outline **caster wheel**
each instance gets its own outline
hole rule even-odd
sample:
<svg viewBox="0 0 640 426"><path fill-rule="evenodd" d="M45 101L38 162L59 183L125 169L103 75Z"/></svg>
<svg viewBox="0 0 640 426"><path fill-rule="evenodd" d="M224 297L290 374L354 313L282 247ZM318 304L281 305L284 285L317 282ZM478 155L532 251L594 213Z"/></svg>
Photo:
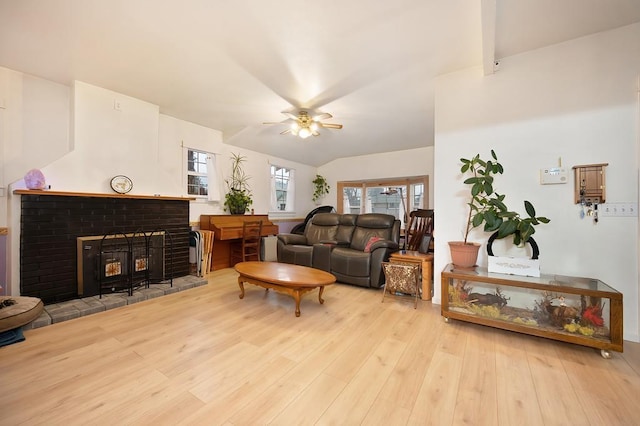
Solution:
<svg viewBox="0 0 640 426"><path fill-rule="evenodd" d="M450 321L451 320L447 317L445 317L444 320L445 323L449 323Z"/></svg>
<svg viewBox="0 0 640 426"><path fill-rule="evenodd" d="M606 359L610 359L611 357L610 351L603 349L601 351L601 356Z"/></svg>

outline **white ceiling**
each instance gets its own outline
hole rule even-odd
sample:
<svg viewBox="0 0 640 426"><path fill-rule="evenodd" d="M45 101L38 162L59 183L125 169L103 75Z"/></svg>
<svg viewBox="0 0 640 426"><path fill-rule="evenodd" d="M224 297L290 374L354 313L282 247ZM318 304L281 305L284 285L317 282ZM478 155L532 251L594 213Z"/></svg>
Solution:
<svg viewBox="0 0 640 426"><path fill-rule="evenodd" d="M294 1L233 0L0 0L0 65L68 85L79 80L159 105L161 113L223 131L225 143L314 166L324 164L336 158L429 146L433 144L434 76L460 69L491 64L492 60L640 21L640 0L326 0L318 3ZM335 118L326 121L345 125L342 130L321 129L321 135L303 140L290 135L279 135L285 126L261 124L265 121L285 121L281 112L301 109L331 113Z"/></svg>

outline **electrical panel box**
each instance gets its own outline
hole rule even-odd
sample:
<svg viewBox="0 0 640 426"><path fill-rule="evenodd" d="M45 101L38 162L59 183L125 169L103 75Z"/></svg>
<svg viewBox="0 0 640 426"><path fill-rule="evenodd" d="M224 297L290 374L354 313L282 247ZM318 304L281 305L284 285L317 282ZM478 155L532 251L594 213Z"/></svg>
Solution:
<svg viewBox="0 0 640 426"><path fill-rule="evenodd" d="M567 170L563 167L550 167L540 169L540 183L544 185L547 184L564 184L568 182L567 174Z"/></svg>
<svg viewBox="0 0 640 426"><path fill-rule="evenodd" d="M582 165L573 167L575 175L574 202L577 204L598 204L605 203L606 199L605 172L605 168L609 163L602 163L598 164Z"/></svg>

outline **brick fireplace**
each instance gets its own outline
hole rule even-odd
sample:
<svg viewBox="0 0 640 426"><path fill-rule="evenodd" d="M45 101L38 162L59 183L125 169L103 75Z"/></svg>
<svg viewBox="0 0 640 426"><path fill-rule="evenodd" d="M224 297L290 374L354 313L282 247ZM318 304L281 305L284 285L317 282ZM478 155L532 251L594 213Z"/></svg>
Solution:
<svg viewBox="0 0 640 426"><path fill-rule="evenodd" d="M162 229L172 234L173 255L165 260L164 270L174 278L189 274L189 198L133 196L117 196L102 194L90 194L21 190L15 192L21 195L20 260L20 291L23 296L39 297L46 303L54 303L78 298L77 261L77 237L119 233L125 234Z"/></svg>

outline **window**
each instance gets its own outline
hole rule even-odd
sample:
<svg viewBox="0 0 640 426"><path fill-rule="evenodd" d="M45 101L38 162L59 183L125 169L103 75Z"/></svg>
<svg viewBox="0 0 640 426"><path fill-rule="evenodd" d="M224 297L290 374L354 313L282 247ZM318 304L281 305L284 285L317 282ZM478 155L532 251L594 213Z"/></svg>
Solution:
<svg viewBox="0 0 640 426"><path fill-rule="evenodd" d="M428 183L428 176L420 176L416 177L360 181L338 182L338 197L343 199L337 199L338 213L383 213L392 215L401 221L403 229L410 212L416 209L428 208L425 193Z"/></svg>
<svg viewBox="0 0 640 426"><path fill-rule="evenodd" d="M208 191L207 159L208 154L206 152L189 149L187 151L187 194L195 196L208 196Z"/></svg>
<svg viewBox="0 0 640 426"><path fill-rule="evenodd" d="M271 211L278 212L293 212L295 195L294 188L294 170L272 164L270 168L271 184Z"/></svg>

